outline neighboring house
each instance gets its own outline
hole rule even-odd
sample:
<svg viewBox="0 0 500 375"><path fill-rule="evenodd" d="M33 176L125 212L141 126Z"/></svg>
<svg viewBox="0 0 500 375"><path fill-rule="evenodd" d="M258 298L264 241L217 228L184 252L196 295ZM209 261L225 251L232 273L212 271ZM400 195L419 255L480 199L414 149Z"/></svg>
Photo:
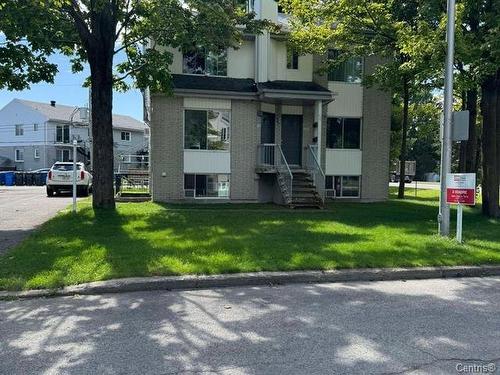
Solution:
<svg viewBox="0 0 500 375"><path fill-rule="evenodd" d="M90 130L87 122L81 119L80 111L75 107L57 104L56 102L42 103L18 99L14 99L0 110L0 158L10 159L10 164L20 170L33 170L50 167L57 161L71 161L73 157L71 143L74 139L78 139L78 161L87 162L91 161L91 143ZM115 170L122 155L134 154L148 148L148 141L146 137L148 128L144 123L127 116L113 115L113 129L115 164Z"/></svg>
<svg viewBox="0 0 500 375"><path fill-rule="evenodd" d="M146 118L150 120L152 196L155 201L209 200L288 203L294 206L321 203L323 197L369 201L385 200L388 195L389 153L391 102L389 93L361 86L361 74L373 71L379 59L373 57L349 60L327 75L317 74L325 58L319 56L303 55L287 50L286 33L274 34L265 31L262 35L247 35L239 49L229 49L220 56L200 51L186 53L172 49L173 96L156 93L146 93ZM253 5L258 18L268 19L287 27L287 17L278 11L277 3L272 0L254 0ZM334 58L337 52L332 50L329 57Z"/></svg>

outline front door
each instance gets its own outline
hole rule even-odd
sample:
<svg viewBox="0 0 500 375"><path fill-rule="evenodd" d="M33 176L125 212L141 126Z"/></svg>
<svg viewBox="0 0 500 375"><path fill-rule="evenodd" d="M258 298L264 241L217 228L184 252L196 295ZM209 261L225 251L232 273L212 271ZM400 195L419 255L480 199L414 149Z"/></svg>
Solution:
<svg viewBox="0 0 500 375"><path fill-rule="evenodd" d="M302 122L303 120L302 115L282 115L281 132L281 144L284 155L289 165L301 165L302 141Z"/></svg>

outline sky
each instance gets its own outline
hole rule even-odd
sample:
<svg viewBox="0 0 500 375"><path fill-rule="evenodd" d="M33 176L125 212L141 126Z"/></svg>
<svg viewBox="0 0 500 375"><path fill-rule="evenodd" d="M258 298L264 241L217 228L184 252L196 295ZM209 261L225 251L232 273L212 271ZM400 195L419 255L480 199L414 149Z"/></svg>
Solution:
<svg viewBox="0 0 500 375"><path fill-rule="evenodd" d="M60 104L74 106L85 106L88 104L89 92L87 88L82 87L82 83L89 74L89 70L76 74L72 73L68 57L61 55L53 55L48 59L52 62L58 65L59 72L55 79L54 84L44 83L31 85L30 90L16 91L0 90L0 108L2 108L15 98L43 102L47 103L53 100ZM125 93L115 92L113 102L113 113L131 116L142 122L143 114L142 96L139 90L131 90Z"/></svg>

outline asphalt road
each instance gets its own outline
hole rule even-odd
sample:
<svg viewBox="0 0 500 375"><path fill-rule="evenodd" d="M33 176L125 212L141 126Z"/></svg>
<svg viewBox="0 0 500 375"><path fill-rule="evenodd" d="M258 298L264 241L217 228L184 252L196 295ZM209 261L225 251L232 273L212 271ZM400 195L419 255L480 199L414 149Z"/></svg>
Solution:
<svg viewBox="0 0 500 375"><path fill-rule="evenodd" d="M73 201L70 195L48 198L46 195L45 187L31 186L18 186L10 187L0 186L0 255L18 243L23 239L35 228L57 214L62 209L68 206Z"/></svg>
<svg viewBox="0 0 500 375"><path fill-rule="evenodd" d="M469 366L481 366L498 374L500 362L500 278L489 278L361 283L299 285L203 290L176 292L152 292L0 302L0 374L10 374L233 374L456 374Z"/></svg>

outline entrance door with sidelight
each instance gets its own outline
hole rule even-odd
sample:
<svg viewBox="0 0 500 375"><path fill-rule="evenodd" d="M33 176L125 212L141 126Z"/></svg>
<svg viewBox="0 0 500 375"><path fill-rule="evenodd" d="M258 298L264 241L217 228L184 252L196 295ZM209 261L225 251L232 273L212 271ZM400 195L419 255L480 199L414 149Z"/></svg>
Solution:
<svg viewBox="0 0 500 375"><path fill-rule="evenodd" d="M303 115L282 115L281 130L281 144L284 155L289 165L294 165L299 166L303 163L301 161L302 151Z"/></svg>

